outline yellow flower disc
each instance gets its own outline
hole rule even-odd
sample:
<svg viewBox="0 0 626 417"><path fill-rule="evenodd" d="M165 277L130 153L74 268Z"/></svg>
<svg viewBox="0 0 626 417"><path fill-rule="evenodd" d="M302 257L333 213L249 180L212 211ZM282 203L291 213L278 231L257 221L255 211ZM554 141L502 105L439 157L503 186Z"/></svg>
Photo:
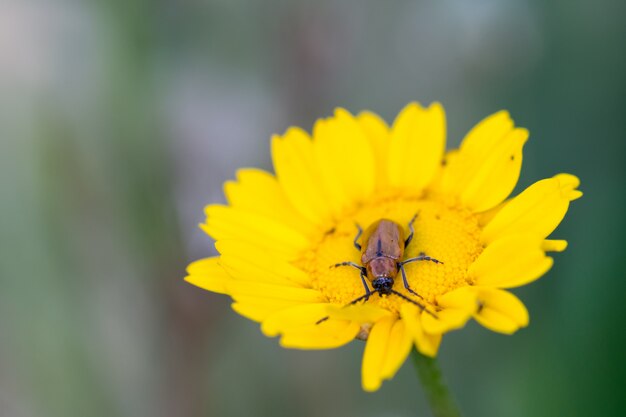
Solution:
<svg viewBox="0 0 626 417"><path fill-rule="evenodd" d="M441 202L417 198L392 198L376 199L345 218L325 234L319 242L304 253L304 258L297 262L312 278L312 287L321 291L333 303L346 304L365 293L359 275L359 271L350 267L332 268L335 264L346 261L361 264L361 252L352 244L357 232L356 223L365 228L375 221L385 218L396 222L404 227L406 237L409 233L408 224L413 215L418 214L414 224L415 234L405 253L405 258L417 257L422 252L433 258L440 260L443 264L424 261L409 263L405 267L410 287L422 297L433 311L437 310L437 296L471 283L466 271L482 250L477 216L460 207L448 206ZM382 297L373 295L370 302L398 314L401 305L407 301L393 295ZM422 301L404 289L400 273L393 288L409 297Z"/></svg>

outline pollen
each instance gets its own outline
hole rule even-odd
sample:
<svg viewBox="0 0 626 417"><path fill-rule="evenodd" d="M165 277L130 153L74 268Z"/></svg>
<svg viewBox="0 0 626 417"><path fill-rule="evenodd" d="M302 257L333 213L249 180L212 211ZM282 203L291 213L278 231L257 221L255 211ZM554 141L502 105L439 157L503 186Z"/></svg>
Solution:
<svg viewBox="0 0 626 417"><path fill-rule="evenodd" d="M471 283L467 270L484 248L479 240L480 230L476 216L467 210L440 201L416 198L387 198L362 206L353 213L344 217L319 240L305 255L301 262L301 267L306 270L312 278L312 287L323 293L331 303L347 304L366 293L357 268L348 266L334 267L335 264L348 261L361 266L361 253L353 244L357 231L357 224L364 228L382 218L392 220L403 226L406 237L409 232L408 224L411 218L417 214L414 224L414 237L405 250L404 259L417 256L422 252L431 257L440 260L443 264L424 261L410 263L405 266L409 286L424 299L419 298L406 290L400 273L396 276L393 289L437 311L437 296ZM382 296L373 293L368 301L397 314L405 301L393 294ZM371 282L366 280L371 290Z"/></svg>

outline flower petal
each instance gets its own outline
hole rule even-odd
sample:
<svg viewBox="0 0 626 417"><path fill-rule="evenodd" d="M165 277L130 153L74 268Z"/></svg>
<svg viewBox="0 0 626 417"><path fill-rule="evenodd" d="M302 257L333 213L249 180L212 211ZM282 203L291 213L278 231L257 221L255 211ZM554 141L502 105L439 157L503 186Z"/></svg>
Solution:
<svg viewBox="0 0 626 417"><path fill-rule="evenodd" d="M507 111L499 111L487 117L480 122L469 131L463 140L460 149L463 153L474 158L478 157L484 152L494 148L506 135L512 131L514 127L514 123Z"/></svg>
<svg viewBox="0 0 626 417"><path fill-rule="evenodd" d="M308 325L315 324L326 316L327 303L317 303L313 304L304 304L281 310L271 315L264 320L261 327L262 332L269 337L273 337L290 329L300 327L304 325Z"/></svg>
<svg viewBox="0 0 626 417"><path fill-rule="evenodd" d="M528 133L527 129L513 128L513 124L507 112L499 112L485 119L476 126L467 134L462 143L458 154L447 163L442 182L442 189L446 193L458 196L461 202L475 212L481 212L492 208L501 202L510 194L518 180L522 161L522 148L528 138Z"/></svg>
<svg viewBox="0 0 626 417"><path fill-rule="evenodd" d="M248 295L238 294L233 296L233 298L238 304L254 306L261 308L273 309L273 311L277 311L304 304L309 304L309 302L305 301L304 302L296 299L288 299L268 298L260 297L253 295Z"/></svg>
<svg viewBox="0 0 626 417"><path fill-rule="evenodd" d="M406 329L412 336L418 351L426 356L435 357L441 341L441 334L430 334L425 332L422 326L421 317L417 308L413 305L406 303L401 306L400 313L402 319L405 323Z"/></svg>
<svg viewBox="0 0 626 417"><path fill-rule="evenodd" d="M206 223L200 227L208 234L216 240L229 239L234 239L255 244L262 247L268 247L284 256L288 259L292 259L299 255L301 251L310 245L306 236L278 221L250 212L232 207L217 205L210 205L205 209L207 217Z"/></svg>
<svg viewBox="0 0 626 417"><path fill-rule="evenodd" d="M566 194L571 202L583 196L583 193L577 189L580 184L579 178L570 174L562 173L554 176L560 183L562 188L562 192Z"/></svg>
<svg viewBox="0 0 626 417"><path fill-rule="evenodd" d="M485 286L492 286L500 288L511 288L524 285L537 279L547 272L553 264L553 259L546 256L541 246L543 242L534 235L513 235L498 240L490 244L481 254L468 269L468 275L476 285Z"/></svg>
<svg viewBox="0 0 626 417"><path fill-rule="evenodd" d="M391 379L401 367L409 353L413 344L413 338L406 328L405 322L402 320L396 320L390 331L387 352L384 359L380 376L384 379Z"/></svg>
<svg viewBox="0 0 626 417"><path fill-rule="evenodd" d="M261 322L271 315L280 310L303 304L301 301L287 300L269 299L247 296L234 296L235 302L231 304L231 308L236 312L244 317L257 322Z"/></svg>
<svg viewBox="0 0 626 417"><path fill-rule="evenodd" d="M388 347L392 326L396 318L390 316L382 319L373 325L368 338L363 356L362 367L362 386L365 391L375 391L382 385L382 378L381 374L383 370L384 362Z"/></svg>
<svg viewBox="0 0 626 417"><path fill-rule="evenodd" d="M316 121L313 132L315 157L324 189L329 197L327 203L334 207L335 213L355 203L366 200L372 193L375 187L374 156L370 143L361 127L350 113L343 109L337 109L334 117Z"/></svg>
<svg viewBox="0 0 626 417"><path fill-rule="evenodd" d="M492 221L492 220L510 200L506 200L488 210L479 213L475 213L480 227L483 228Z"/></svg>
<svg viewBox="0 0 626 417"><path fill-rule="evenodd" d="M284 191L274 175L259 169L239 169L237 173L237 181L229 181L225 183L224 189L227 200L230 206L240 209L253 212L287 225L305 235L311 235L314 230L314 225L299 212L294 207L287 198Z"/></svg>
<svg viewBox="0 0 626 417"><path fill-rule="evenodd" d="M437 297L437 302L440 307L458 309L473 312L476 310L476 294L469 285L464 287L460 287Z"/></svg>
<svg viewBox="0 0 626 417"><path fill-rule="evenodd" d="M206 290L227 295L226 282L233 280L223 267L218 264L219 257L213 257L198 260L192 263L186 268L189 275L185 277L185 281Z"/></svg>
<svg viewBox="0 0 626 417"><path fill-rule="evenodd" d="M303 286L287 279L255 264L250 262L247 258L230 255L222 255L220 258L220 263L225 270L231 275L235 277L240 281L248 281L292 287L301 287Z"/></svg>
<svg viewBox="0 0 626 417"><path fill-rule="evenodd" d="M400 112L395 121L392 128L388 160L389 180L392 187L404 188L414 191L421 191L433 180L440 167L445 148L446 132L446 126L444 109L438 102L425 109L417 103L411 103Z"/></svg>
<svg viewBox="0 0 626 417"><path fill-rule="evenodd" d="M330 319L318 324L308 325L286 331L281 337L280 342L281 346L286 348L309 349L328 349L340 347L354 340L360 328L357 322Z"/></svg>
<svg viewBox="0 0 626 417"><path fill-rule="evenodd" d="M285 192L287 198L300 213L315 224L324 224L331 216L331 210L326 202L327 198L322 189L321 181L314 158L313 144L307 133L298 128L289 128L282 138L275 135L272 140L272 153L273 163L279 183Z"/></svg>
<svg viewBox="0 0 626 417"><path fill-rule="evenodd" d="M325 302L325 297L319 291L311 289L286 286L269 284L252 281L231 280L225 284L227 293L236 299L239 296L250 296L260 298L286 300L314 303L319 302Z"/></svg>
<svg viewBox="0 0 626 417"><path fill-rule="evenodd" d="M496 146L498 142L508 133L513 129L514 125L507 111L501 111L489 116L480 122L469 131L463 140L459 150L450 150L446 156L446 166L441 184L441 188L448 194L460 195L462 191L470 181L471 177L464 174L463 170L473 165L473 171L475 171L480 163L486 152Z"/></svg>
<svg viewBox="0 0 626 417"><path fill-rule="evenodd" d="M543 241L542 246L542 250L543 250L547 252L562 252L566 249L568 244L567 241L563 240L551 240L547 239Z"/></svg>
<svg viewBox="0 0 626 417"><path fill-rule="evenodd" d="M261 282L265 282L291 286L308 286L310 283L310 276L305 272L277 256L271 251L253 244L230 239L225 239L217 242L215 246L221 255L220 260L220 264L232 275L237 279L244 280L255 280Z"/></svg>
<svg viewBox="0 0 626 417"><path fill-rule="evenodd" d="M464 327L468 320L472 317L472 313L464 310L448 308L437 312L437 318L425 312L422 311L421 318L424 331L431 334L442 334L446 332Z"/></svg>
<svg viewBox="0 0 626 417"><path fill-rule="evenodd" d="M231 308L237 313L243 317L256 322L260 322L266 317L270 314L274 312L274 310L270 308L266 307L260 307L252 305L246 304L241 304L236 302L231 304Z"/></svg>
<svg viewBox="0 0 626 417"><path fill-rule="evenodd" d="M475 292L468 287L461 287L438 297L438 305L443 309L437 312L435 317L426 311L422 312L421 317L423 328L427 333L440 334L463 327L472 316L477 307Z"/></svg>
<svg viewBox="0 0 626 417"><path fill-rule="evenodd" d="M358 114L357 121L359 123L371 145L373 151L375 163L374 172L375 172L376 188L381 189L387 186L388 182L388 150L390 143L390 133L389 128L385 122L377 115L371 112L364 111Z"/></svg>
<svg viewBox="0 0 626 417"><path fill-rule="evenodd" d="M329 304L327 310L327 315L331 318L356 321L360 323L369 323L376 322L385 317L391 315L390 311L386 309L370 304L350 305L346 306L335 304Z"/></svg>
<svg viewBox="0 0 626 417"><path fill-rule="evenodd" d="M573 175L561 174L552 178L539 181L529 187L506 204L491 221L487 224L482 233L482 240L487 243L491 242L503 236L518 233L525 233L534 234L541 238L545 238L555 229L565 216L569 206L569 202L583 195L576 188L580 182Z"/></svg>
<svg viewBox="0 0 626 417"><path fill-rule="evenodd" d="M512 191L518 180L522 162L522 148L528 138L528 131L524 129L515 129L504 137L502 143L494 148L492 152L486 155L478 169L474 171L471 180L461 194L461 201L476 212L487 210L502 202Z"/></svg>
<svg viewBox="0 0 626 417"><path fill-rule="evenodd" d="M487 288L475 287L479 303L479 309L473 316L479 323L493 331L508 334L512 334L520 328L528 325L529 320L528 311L522 302L515 296L507 291L491 288Z"/></svg>

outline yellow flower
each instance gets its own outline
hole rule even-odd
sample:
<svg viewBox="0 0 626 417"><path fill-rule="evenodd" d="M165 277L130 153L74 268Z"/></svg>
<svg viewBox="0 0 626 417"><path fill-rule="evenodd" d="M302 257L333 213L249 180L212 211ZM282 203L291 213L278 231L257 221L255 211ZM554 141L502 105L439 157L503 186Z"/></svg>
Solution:
<svg viewBox="0 0 626 417"><path fill-rule="evenodd" d="M255 169L238 170L237 179L224 185L228 205L211 205L206 208L207 220L201 227L215 240L220 256L197 261L189 265L187 281L207 290L231 295L235 312L259 323L266 336L279 336L283 347L306 349L327 349L341 346L357 338L366 340L362 369L363 389L373 391L398 371L414 344L423 355L435 356L444 333L464 326L471 317L492 331L509 334L528 324L528 313L522 301L506 290L532 282L548 271L554 262L545 251L564 251L566 241L546 239L564 217L571 201L580 197L578 178L564 173L537 182L512 199L506 200L517 183L522 163L522 149L529 131L515 127L507 112L499 112L486 118L469 132L458 149L445 152L446 126L443 107L437 103L425 108L413 102L402 110L390 128L376 115L365 111L356 117L339 108L333 117L316 121L312 136L298 128L290 128L283 136L272 138L272 155L276 175ZM353 243L359 225L365 228L381 219L391 219L409 233L409 221L417 214L414 237L406 247L403 260L423 253L444 263L414 262L403 265L411 291L406 289L399 273L389 294L373 293L368 299L346 306L366 293L357 268L331 266L345 261L361 265L361 254Z"/></svg>

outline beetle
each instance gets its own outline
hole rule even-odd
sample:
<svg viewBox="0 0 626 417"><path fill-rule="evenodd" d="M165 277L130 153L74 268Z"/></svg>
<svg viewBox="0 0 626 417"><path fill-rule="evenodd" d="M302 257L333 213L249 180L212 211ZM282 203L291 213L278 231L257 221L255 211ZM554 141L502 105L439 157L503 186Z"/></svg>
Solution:
<svg viewBox="0 0 626 417"><path fill-rule="evenodd" d="M351 262L340 262L330 267L350 266L359 270L361 280L365 290L365 294L357 298L347 305L351 305L363 300L367 301L374 291L380 296L394 294L416 305L430 313L423 304L412 299L393 289L394 282L400 271L405 289L410 293L422 299L424 298L413 290L409 285L404 267L407 264L419 261L430 261L440 265L444 263L421 252L418 256L403 260L405 250L413 239L414 233L414 223L419 213L416 213L410 221L408 225L410 233L404 240L404 231L401 225L390 219L380 219L368 227L364 234L362 228L357 224L357 234L353 242L355 248L361 252L361 265ZM364 246L358 243L359 239L363 234ZM372 284L373 290L368 287L368 280Z"/></svg>

